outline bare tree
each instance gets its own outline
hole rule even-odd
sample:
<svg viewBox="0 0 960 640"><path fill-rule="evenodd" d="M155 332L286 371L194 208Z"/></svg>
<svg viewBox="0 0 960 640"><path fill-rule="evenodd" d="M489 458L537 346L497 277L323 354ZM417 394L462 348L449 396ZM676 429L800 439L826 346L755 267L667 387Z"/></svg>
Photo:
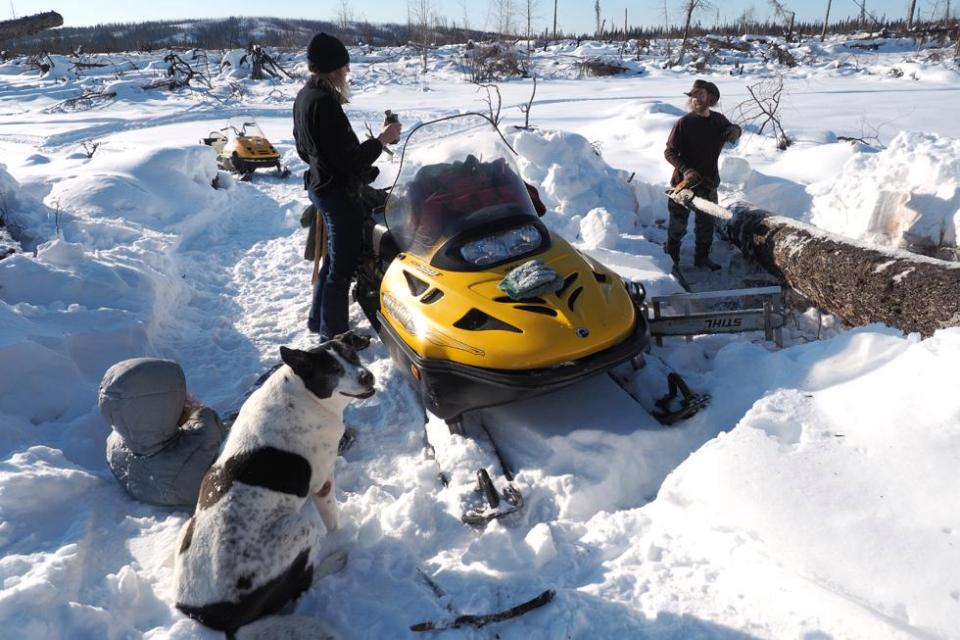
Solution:
<svg viewBox="0 0 960 640"><path fill-rule="evenodd" d="M509 35L515 32L514 23L515 16L513 0L492 0L492 6L493 12L496 18L496 26L498 34L501 36Z"/></svg>
<svg viewBox="0 0 960 640"><path fill-rule="evenodd" d="M756 21L754 8L751 6L746 9L738 16L737 20L738 30L741 35L747 33L755 23Z"/></svg>
<svg viewBox="0 0 960 640"><path fill-rule="evenodd" d="M750 98L735 107L736 120L745 124L760 122L758 134L762 135L768 125L771 125L771 130L780 150L785 150L792 144L792 140L786 135L781 123L781 105L783 90L783 77L779 75L774 78L763 80L747 87Z"/></svg>
<svg viewBox="0 0 960 640"><path fill-rule="evenodd" d="M349 30L350 24L353 20L353 15L350 0L339 0L338 6L336 11L335 20L342 34L345 34Z"/></svg>
<svg viewBox="0 0 960 640"><path fill-rule="evenodd" d="M554 0L553 28L553 40L556 41L557 37L557 20L558 0Z"/></svg>
<svg viewBox="0 0 960 640"><path fill-rule="evenodd" d="M860 8L863 23L865 24L865 18L870 18L872 22L872 30L876 31L880 29L880 20L872 13L866 10L865 6L866 4L866 0L853 0L855 5Z"/></svg>
<svg viewBox="0 0 960 640"><path fill-rule="evenodd" d="M431 41L432 26L435 18L432 0L409 0L408 11L413 29L413 40L421 59L421 70L426 73Z"/></svg>
<svg viewBox="0 0 960 640"><path fill-rule="evenodd" d="M595 4L594 8L596 21L596 26L595 37L598 38L601 36L601 6L599 0L595 0Z"/></svg>
<svg viewBox="0 0 960 640"><path fill-rule="evenodd" d="M485 90L486 96L480 98L487 104L489 112L490 118L494 123L495 126L499 126L502 103L502 96L498 86L495 84L480 84L477 89L478 93L481 89ZM496 95L496 106L494 107L493 95L491 89Z"/></svg>
<svg viewBox="0 0 960 640"><path fill-rule="evenodd" d="M826 12L824 20L823 28L820 39L822 43L825 39L825 36L828 28L830 11L832 3L832 0L828 0Z"/></svg>
<svg viewBox="0 0 960 640"><path fill-rule="evenodd" d="M907 21L907 29L912 29L913 27L914 14L916 5L916 0L911 0L909 5Z"/></svg>
<svg viewBox="0 0 960 640"><path fill-rule="evenodd" d="M532 31L532 24L538 4L538 0L524 0L524 18L526 25L526 30L525 37L527 41L527 51L530 51L531 47Z"/></svg>
<svg viewBox="0 0 960 640"><path fill-rule="evenodd" d="M795 12L787 8L785 4L779 0L768 0L768 3L777 17L786 23L786 32L785 36L787 41L792 41L795 16Z"/></svg>
<svg viewBox="0 0 960 640"><path fill-rule="evenodd" d="M519 109L525 115L525 123L523 127L516 127L526 130L530 130L530 126L529 122L530 118L530 114L535 97L537 88L537 79L535 75L533 78L533 83L532 92L529 101L524 105L520 105Z"/></svg>
<svg viewBox="0 0 960 640"><path fill-rule="evenodd" d="M675 64L680 65L682 64L689 36L690 28L693 16L697 10L711 8L712 6L708 0L684 0L684 10L686 14L684 30L678 58ZM666 3L663 10L666 15Z"/></svg>

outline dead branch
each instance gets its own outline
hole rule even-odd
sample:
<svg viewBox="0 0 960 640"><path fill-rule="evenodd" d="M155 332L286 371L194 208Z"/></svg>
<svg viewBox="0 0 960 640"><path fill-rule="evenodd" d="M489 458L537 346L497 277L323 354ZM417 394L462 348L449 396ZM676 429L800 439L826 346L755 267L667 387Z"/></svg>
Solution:
<svg viewBox="0 0 960 640"><path fill-rule="evenodd" d="M250 78L254 80L262 80L265 73L274 79L278 79L282 76L293 79L291 75L271 56L259 45L251 43L248 47L248 53L241 60L241 65L244 59L250 60L251 68Z"/></svg>
<svg viewBox="0 0 960 640"><path fill-rule="evenodd" d="M761 136L769 124L774 137L780 150L784 150L792 144L792 140L787 136L782 126L780 112L783 89L783 79L781 75L776 78L762 81L746 87L751 98L737 105L734 110L737 115L737 120L746 124L760 122L758 132Z"/></svg>
<svg viewBox="0 0 960 640"><path fill-rule="evenodd" d="M411 625L410 630L416 632L438 631L469 626L480 628L489 624L515 618L545 605L552 601L556 593L553 589L549 589L534 598L506 610L499 612L487 614L466 614L458 616L453 621L437 622L429 621Z"/></svg>
<svg viewBox="0 0 960 640"><path fill-rule="evenodd" d="M537 79L534 75L533 80L533 86L531 95L529 100L526 104L519 107L521 111L525 116L525 123L522 129L526 130L530 130L529 120L530 118L530 113L537 89Z"/></svg>
<svg viewBox="0 0 960 640"><path fill-rule="evenodd" d="M477 92L484 88L487 96L480 98L487 104L491 119L495 125L499 126L502 101L502 97L499 88L496 84L482 84L478 86ZM493 101L491 93L491 88L496 94L496 108L494 111Z"/></svg>
<svg viewBox="0 0 960 640"><path fill-rule="evenodd" d="M90 159L93 157L101 145L102 143L98 141L87 140L82 142L82 147L87 158Z"/></svg>
<svg viewBox="0 0 960 640"><path fill-rule="evenodd" d="M58 113L70 111L86 111L97 107L117 97L116 91L107 91L101 87L64 100L48 107L43 110L44 113Z"/></svg>

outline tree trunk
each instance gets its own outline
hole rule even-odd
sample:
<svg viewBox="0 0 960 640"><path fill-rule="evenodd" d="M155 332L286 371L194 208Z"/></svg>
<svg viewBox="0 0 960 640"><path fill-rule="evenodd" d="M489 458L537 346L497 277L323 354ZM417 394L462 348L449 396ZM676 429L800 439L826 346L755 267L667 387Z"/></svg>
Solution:
<svg viewBox="0 0 960 640"><path fill-rule="evenodd" d="M555 0L554 12L553 21L553 40L556 41L557 39L557 14L558 0Z"/></svg>
<svg viewBox="0 0 960 640"><path fill-rule="evenodd" d="M724 235L750 259L754 260L790 287L819 307L852 325L880 322L907 332L918 332L927 337L938 329L960 325L960 263L947 262L896 250L873 247L823 231L812 226L764 211L742 206L735 207L733 217L721 225Z"/></svg>
<svg viewBox="0 0 960 640"><path fill-rule="evenodd" d="M676 65L682 65L687 41L689 36L689 30L693 12L695 8L695 0L688 0L686 8L687 12L685 23L684 32L680 48L678 59Z"/></svg>
<svg viewBox="0 0 960 640"><path fill-rule="evenodd" d="M915 8L916 4L916 0L911 0L908 13L907 30L912 29L913 25L913 21Z"/></svg>
<svg viewBox="0 0 960 640"><path fill-rule="evenodd" d="M832 0L828 0L828 2L822 31L820 40L823 42L828 29L829 17L832 4Z"/></svg>
<svg viewBox="0 0 960 640"><path fill-rule="evenodd" d="M43 13L12 20L4 21L0 21L0 41L13 39L33 35L48 29L58 27L63 25L63 17L57 12L50 11L50 12Z"/></svg>

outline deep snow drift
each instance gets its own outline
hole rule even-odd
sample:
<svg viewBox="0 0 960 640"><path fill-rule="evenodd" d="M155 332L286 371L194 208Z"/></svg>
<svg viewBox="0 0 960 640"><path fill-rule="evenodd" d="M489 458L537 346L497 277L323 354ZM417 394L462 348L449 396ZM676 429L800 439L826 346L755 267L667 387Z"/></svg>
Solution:
<svg viewBox="0 0 960 640"><path fill-rule="evenodd" d="M527 504L520 514L479 531L464 527L423 447L422 411L413 390L396 372L379 342L362 356L379 381L377 395L346 410L358 437L336 465L344 528L324 544L345 546L351 557L344 571L318 581L296 604L295 613L326 620L346 637L406 638L409 624L507 608L552 587L558 598L543 609L486 629L447 632L448 637L573 638L960 638L960 480L960 397L955 393L960 329L943 330L925 341L878 325L847 330L827 316L791 312L782 351L753 334L666 341L629 380L638 404L604 375L543 398L485 411L484 418L514 467ZM224 414L232 410L285 344L305 346L310 265L303 260L302 185L263 173L246 184L217 173L212 151L194 143L233 114L256 116L295 173L303 167L291 148L289 107L298 85L246 81L232 57L209 95L127 91L91 110L51 109L94 77L37 80L12 63L4 66L0 142L9 164L0 177L6 215L25 249L0 261L0 636L22 638L216 638L171 607L172 560L176 533L189 514L135 503L116 484L103 457L108 428L96 408L96 387L109 364L126 357L156 355L181 361L192 393ZM930 118L919 96L940 95L939 112L960 106L955 71L887 45L851 64L841 42L807 45L822 61L790 71L792 107L785 124L799 142L781 154L770 140L749 132L723 159L724 193L837 231L892 244L956 232L957 124ZM693 76L642 59L625 78L575 80L572 45L536 57L555 79L541 81L532 114L535 131L514 131L530 82L504 83L504 130L517 151L524 178L540 186L550 227L623 275L644 281L651 296L680 291L663 252L664 186L669 174L661 149ZM392 107L408 125L465 109L486 110L451 49L439 50L425 75L412 52L355 52L353 122L358 132ZM708 409L680 426L665 430L645 411L664 390L669 367L715 399ZM867 101L891 123L886 150L837 142L837 135L857 126ZM743 84L772 72L759 58L745 63L745 76L715 78L731 106L744 94ZM744 265L717 241L729 287L743 285ZM88 138L104 143L91 159L77 145ZM387 184L397 164L382 158L382 183ZM446 590L438 598L420 572ZM584 44L594 54L610 45Z"/></svg>

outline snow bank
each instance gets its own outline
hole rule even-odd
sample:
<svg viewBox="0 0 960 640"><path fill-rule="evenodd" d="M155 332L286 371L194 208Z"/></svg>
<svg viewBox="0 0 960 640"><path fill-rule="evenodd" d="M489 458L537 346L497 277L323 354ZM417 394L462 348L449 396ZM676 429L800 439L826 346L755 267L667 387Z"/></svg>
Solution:
<svg viewBox="0 0 960 640"><path fill-rule="evenodd" d="M811 222L826 230L889 245L931 248L957 245L957 226L960 221L960 140L927 133L902 132L893 139L888 148L875 154L859 154L847 161L837 179L810 188L814 195Z"/></svg>
<svg viewBox="0 0 960 640"><path fill-rule="evenodd" d="M97 153L84 172L66 178L55 184L47 202L56 201L64 211L96 217L120 218L152 228L160 228L184 219L221 201L225 197L211 186L217 174L216 152L205 144L176 147L160 147L137 152L125 152L117 154Z"/></svg>
<svg viewBox="0 0 960 640"><path fill-rule="evenodd" d="M720 411L734 416L753 403L734 429L700 448L665 480L656 501L634 514L596 516L584 543L605 538L604 547L613 555L602 583L587 589L604 598L642 603L645 610L692 611L708 619L718 619L726 607L763 622L753 629L764 637L805 637L817 629L846 637L953 637L960 612L960 588L954 567L960 566L960 513L951 507L960 499L960 484L952 470L960 450L960 426L947 416L960 415L952 364L960 357L960 329L945 330L922 342L866 328L820 343L769 354L749 343L727 346L716 357L714 397L725 399ZM628 546L614 551L604 530L634 530ZM659 594L648 592L650 583L658 583Z"/></svg>
<svg viewBox="0 0 960 640"><path fill-rule="evenodd" d="M520 156L519 163L524 179L531 184L540 185L542 198L549 211L545 221L561 233L573 238L579 236L581 219L593 209L603 208L619 231L630 232L638 228L640 223L637 200L631 187L627 182L628 174L610 167L595 151L587 139L577 134L558 131L519 131L508 137Z"/></svg>

